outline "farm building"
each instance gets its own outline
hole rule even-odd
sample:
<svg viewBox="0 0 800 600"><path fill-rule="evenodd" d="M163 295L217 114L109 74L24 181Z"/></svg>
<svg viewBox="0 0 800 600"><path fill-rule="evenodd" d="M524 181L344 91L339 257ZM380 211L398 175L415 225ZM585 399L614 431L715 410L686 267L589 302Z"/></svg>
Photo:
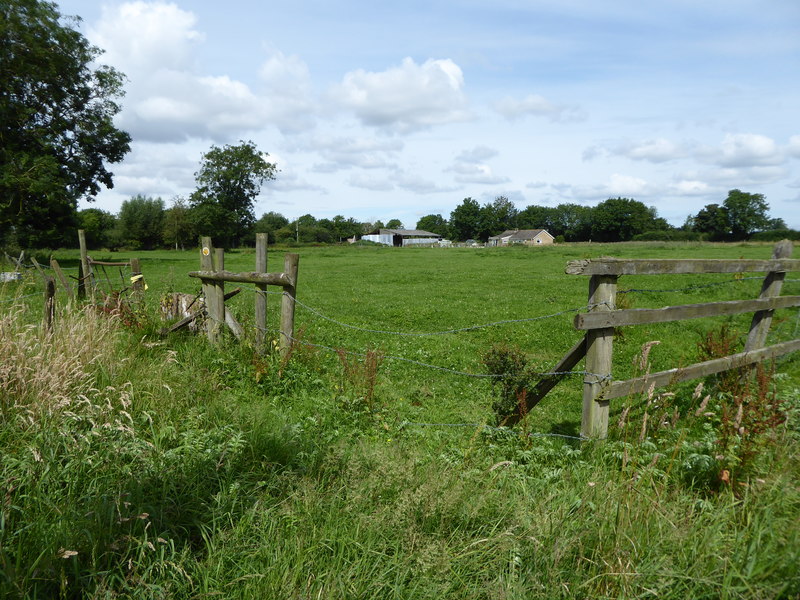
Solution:
<svg viewBox="0 0 800 600"><path fill-rule="evenodd" d="M396 247L426 244L438 244L443 236L431 232L420 230L381 229L362 236L363 240L370 241Z"/></svg>
<svg viewBox="0 0 800 600"><path fill-rule="evenodd" d="M540 245L546 245L553 244L555 237L545 230L541 229L523 230L515 229L505 231L497 236L488 237L487 246L503 246L511 244Z"/></svg>

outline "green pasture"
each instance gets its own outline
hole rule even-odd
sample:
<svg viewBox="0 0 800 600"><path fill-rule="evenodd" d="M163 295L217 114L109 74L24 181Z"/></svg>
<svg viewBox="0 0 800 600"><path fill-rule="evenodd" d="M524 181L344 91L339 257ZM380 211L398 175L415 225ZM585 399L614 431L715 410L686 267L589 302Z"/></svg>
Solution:
<svg viewBox="0 0 800 600"><path fill-rule="evenodd" d="M42 279L30 269L20 282L0 284L0 482L0 597L19 598L669 598L793 598L800 594L800 359L789 355L742 388L721 392L713 379L697 382L613 402L608 441L579 442L582 375L569 376L514 430L496 428L492 405L497 396L481 359L497 343L518 348L536 369L546 373L581 336L571 323L576 312L586 309L589 278L564 274L567 261L605 256L640 258L770 258L772 245L575 244L541 248L447 248L311 247L269 249L269 272L281 271L285 251L300 254L295 346L288 361L272 347L259 354L252 348L254 291L247 285L228 305L248 333L243 344L229 336L217 347L187 330L161 337L160 299L169 292L198 293L199 252L90 253L96 261L118 261L138 256L149 289L120 316L90 303L69 305L59 290L54 331L42 331ZM636 376L642 345L654 341L646 368L655 371L697 362L706 332L735 331L741 347L751 315L622 329L615 336L614 378ZM763 274L709 275L621 277L620 304L641 308L757 297ZM800 317L796 308L776 313L768 344L799 337ZM99 272L98 291L127 287L131 274L111 267ZM227 251L224 265L229 272L254 270L253 250ZM270 342L277 336L279 288L268 299ZM68 273L77 275L78 251L60 250L53 254ZM800 273L788 273L782 295L800 294ZM378 356L374 381L368 358Z"/></svg>
<svg viewBox="0 0 800 600"><path fill-rule="evenodd" d="M623 258L770 258L770 244L630 244L580 244L535 248L430 248L318 247L291 249L300 255L296 332L316 361L336 371L341 361L335 349L359 354L375 349L385 357L379 368L378 396L398 421L482 422L494 418L486 412L492 403L493 392L489 379L467 376L487 374L481 358L493 344L506 343L520 347L540 372L547 373L581 336L572 324L575 313L586 310L589 277L565 275L567 261L608 256ZM660 342L649 354L652 372L697 362L697 346L707 331L725 324L746 336L751 314L734 318L708 319L621 329L615 340L614 377L621 380L641 373L633 362L645 342ZM763 274L753 273L738 277L727 275L622 276L619 281L620 302L629 308L644 308L758 297ZM161 296L169 292L198 293L201 285L187 274L200 269L197 250L184 252L92 253L94 260L117 261L139 256L148 286L147 309L153 313ZM582 380L578 375L566 378L537 409L531 424L541 431L575 432L580 420ZM243 292L227 304L253 337L254 286L243 284ZM796 308L778 313L769 342L796 338L800 323ZM256 265L253 250L226 251L225 266L228 271L253 271ZM125 278L116 267L97 272L99 290L120 289ZM272 336L277 336L280 288L272 288L268 303ZM269 250L268 271L282 271L284 250ZM800 274L788 274L783 295L800 294ZM77 266L77 252L59 252L54 255L66 266ZM797 376L797 359L782 361L781 371ZM500 324L464 331L427 336L399 335L460 330L494 323Z"/></svg>

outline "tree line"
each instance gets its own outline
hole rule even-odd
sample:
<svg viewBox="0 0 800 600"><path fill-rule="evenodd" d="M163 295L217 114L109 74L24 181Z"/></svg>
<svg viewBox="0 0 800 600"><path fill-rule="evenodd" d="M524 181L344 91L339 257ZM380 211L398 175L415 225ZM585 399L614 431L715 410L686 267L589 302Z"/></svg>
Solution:
<svg viewBox="0 0 800 600"><path fill-rule="evenodd" d="M770 218L764 195L731 190L723 203L706 205L695 215L690 215L682 227L675 227L657 215L656 209L630 198L611 198L592 206L565 203L554 207L534 205L519 210L503 195L482 205L472 198L466 198L445 218L439 214L426 215L417 221L415 228L432 232L452 240L486 242L488 238L509 229L545 229L561 241L586 241L609 242L638 240L685 241L697 240L732 241L751 239L799 239L800 233L787 229L782 220ZM341 243L382 228L404 229L401 220L366 222L340 215L318 219L309 213L291 221L278 212L268 211L256 220L246 208L226 213L221 204L196 193L188 199L174 198L168 208L162 199L139 195L126 200L117 215L95 208L84 209L78 213L79 226L86 231L87 242L91 248L127 248L131 249L182 248L194 245L198 237L212 231L220 243L229 247L254 244L255 233L267 233L269 242L287 245ZM217 220L213 226L207 221L210 213Z"/></svg>
<svg viewBox="0 0 800 600"><path fill-rule="evenodd" d="M483 242L505 230L514 229L545 229L559 241L579 242L584 241L613 242L637 240L676 241L702 240L717 241L734 241L760 237L765 239L782 238L800 239L800 232L789 230L782 219L770 218L768 205L763 194L748 193L735 189L730 191L722 204L708 204L695 215L690 215L681 227L674 227L658 215L656 208L630 198L610 198L593 206L568 203L551 206L530 205L521 211L507 198L500 196L482 205L472 198L466 198L450 214L448 220L440 214L425 215L417 223L417 228L433 232L458 241L474 240Z"/></svg>

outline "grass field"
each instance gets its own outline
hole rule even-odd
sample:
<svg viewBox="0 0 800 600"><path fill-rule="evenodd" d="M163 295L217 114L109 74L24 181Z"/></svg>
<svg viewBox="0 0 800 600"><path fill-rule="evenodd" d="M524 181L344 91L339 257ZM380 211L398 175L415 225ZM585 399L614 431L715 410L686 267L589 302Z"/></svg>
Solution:
<svg viewBox="0 0 800 600"><path fill-rule="evenodd" d="M35 274L0 288L3 482L6 491L0 524L0 595L24 597L444 598L792 598L800 594L800 455L800 359L790 355L748 386L697 391L694 381L654 396L614 400L608 441L579 442L582 377L565 379L514 431L494 428L497 395L482 359L497 344L520 348L534 372L547 372L579 338L571 319L587 307L588 277L564 275L566 261L603 256L646 258L770 258L770 245L579 244L546 248L446 249L351 247L300 248L296 345L289 362L230 340L215 348L188 332L159 337L158 302L167 291L198 293L200 284L186 274L200 268L197 251L138 253L148 286L145 301L125 320L60 304L56 330L49 338L40 331L41 283ZM744 336L751 316L621 329L615 338L614 378L637 375L642 345L655 340L645 368L655 371L696 362L708 331L719 348L724 330ZM757 297L761 274L621 277L621 303L638 308ZM800 317L796 309L777 312L769 343L798 338ZM253 290L245 284L229 307L253 336ZM253 251L227 252L228 271L253 271ZM782 294L800 294L800 273L789 273ZM54 254L64 268L77 267L77 250ZM269 250L269 271L281 271L284 250ZM269 296L270 330L276 336L278 295ZM94 253L94 260L118 260L134 254ZM128 276L107 270L116 288Z"/></svg>

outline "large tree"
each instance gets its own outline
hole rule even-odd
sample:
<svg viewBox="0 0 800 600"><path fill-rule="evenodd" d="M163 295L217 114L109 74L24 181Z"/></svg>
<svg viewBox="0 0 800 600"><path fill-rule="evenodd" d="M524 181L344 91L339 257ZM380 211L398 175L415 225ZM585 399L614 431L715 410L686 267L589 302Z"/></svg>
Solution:
<svg viewBox="0 0 800 600"><path fill-rule="evenodd" d="M196 220L200 234L213 234L218 245L237 247L241 241L251 230L255 222L254 203L264 181L275 179L276 165L267 161L269 155L258 150L254 143L241 141L238 145L213 146L202 158L200 169L195 175L198 187L191 197L191 202L196 211Z"/></svg>
<svg viewBox="0 0 800 600"><path fill-rule="evenodd" d="M591 236L593 240L604 242L629 241L638 234L663 228L665 222L658 219L655 208L649 207L638 201L626 198L612 198L598 204L592 211Z"/></svg>
<svg viewBox="0 0 800 600"><path fill-rule="evenodd" d="M481 208L478 202L469 196L463 200L462 203L453 210L450 215L450 226L454 240L463 241L474 238L478 236L480 214Z"/></svg>
<svg viewBox="0 0 800 600"><path fill-rule="evenodd" d="M513 203L506 196L497 196L494 201L487 203L481 208L479 216L478 236L481 241L485 242L491 237L516 226L518 211Z"/></svg>
<svg viewBox="0 0 800 600"><path fill-rule="evenodd" d="M105 164L119 162L129 150L130 136L114 127L113 118L121 109L117 101L122 95L123 75L114 69L95 63L102 51L92 45L74 28L78 19L62 17L55 3L38 0L4 0L0 7L0 239L14 231L23 246L54 246L71 239L77 221L77 202L81 198L92 200L102 186L113 188L112 174Z"/></svg>
<svg viewBox="0 0 800 600"><path fill-rule="evenodd" d="M416 229L419 230L427 231L444 236L449 236L449 225L446 219L443 218L441 214L430 214L424 216L419 219L416 225Z"/></svg>
<svg viewBox="0 0 800 600"><path fill-rule="evenodd" d="M723 205L727 216L729 234L733 240L740 240L747 239L753 232L764 230L769 227L769 207L763 194L748 193L735 189L729 191L728 195Z"/></svg>
<svg viewBox="0 0 800 600"><path fill-rule="evenodd" d="M123 202L118 217L118 223L121 233L121 238L124 244L135 249L152 250L161 244L163 238L164 220L164 201L160 198L152 198L138 195Z"/></svg>

